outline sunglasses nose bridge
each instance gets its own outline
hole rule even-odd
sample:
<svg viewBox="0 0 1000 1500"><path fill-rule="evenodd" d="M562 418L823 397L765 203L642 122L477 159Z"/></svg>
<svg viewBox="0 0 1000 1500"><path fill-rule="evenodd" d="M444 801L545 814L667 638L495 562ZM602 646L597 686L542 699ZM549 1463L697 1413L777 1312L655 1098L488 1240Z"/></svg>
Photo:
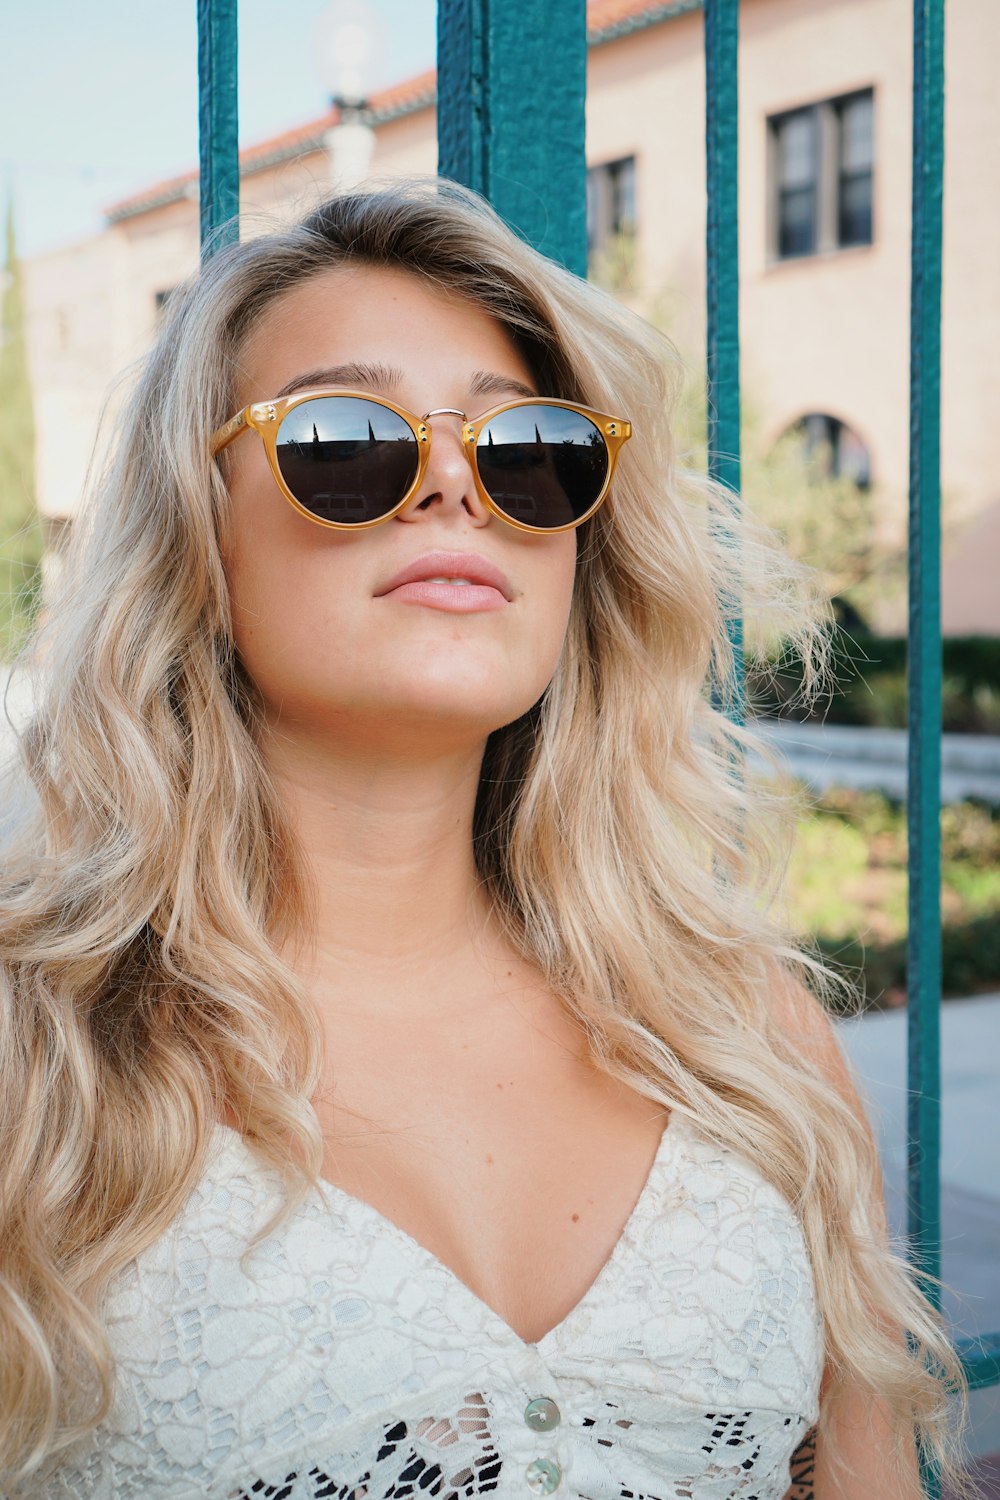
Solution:
<svg viewBox="0 0 1000 1500"><path fill-rule="evenodd" d="M430 461L430 453L433 436L433 428L430 424L430 419L442 415L453 415L462 419L457 435L461 454L468 466L475 474L475 462L467 434L469 423L468 414L461 409L446 407L427 411L420 420L427 430L427 438L423 451L423 465L422 474L426 480L427 471L426 466Z"/></svg>
<svg viewBox="0 0 1000 1500"><path fill-rule="evenodd" d="M463 424L467 425L469 420L466 412L456 408L436 408L424 414L420 421L426 424L430 418L440 415L455 415L462 419ZM462 437L462 446L467 460L472 466L472 459L463 430Z"/></svg>
<svg viewBox="0 0 1000 1500"><path fill-rule="evenodd" d="M458 415L467 421L467 415L465 412L455 408L438 408L430 411L424 414L421 420L426 421L432 416L447 414Z"/></svg>

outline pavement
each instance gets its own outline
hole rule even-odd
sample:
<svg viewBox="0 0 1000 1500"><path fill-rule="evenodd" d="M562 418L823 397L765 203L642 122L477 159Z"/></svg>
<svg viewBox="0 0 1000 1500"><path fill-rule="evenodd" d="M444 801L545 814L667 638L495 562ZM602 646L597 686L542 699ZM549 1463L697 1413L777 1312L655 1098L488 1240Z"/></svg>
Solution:
<svg viewBox="0 0 1000 1500"><path fill-rule="evenodd" d="M781 752L790 772L820 793L830 786L877 788L900 799L906 796L908 739L907 730L869 728L819 722L799 723L781 720L756 719L753 727L773 748ZM941 793L944 804L973 796L1000 803L1000 736L961 734L941 735Z"/></svg>
<svg viewBox="0 0 1000 1500"><path fill-rule="evenodd" d="M941 1012L941 1192L943 1309L954 1337L1000 1332L1000 1057L1000 997L1000 993L944 1002ZM879 1147L890 1227L896 1237L906 1235L906 1089L907 1021L905 1008L835 1021L836 1029L853 1068ZM982 1473L995 1469L993 1482L1000 1480L1000 1386L970 1393L970 1451L990 1461ZM1000 1495L1000 1487L987 1489L984 1476L984 1495Z"/></svg>
<svg viewBox="0 0 1000 1500"><path fill-rule="evenodd" d="M941 1192L943 1309L953 1337L1000 1332L1000 1026L1000 994L946 1001L941 1012L942 1078ZM836 1023L878 1141L891 1231L902 1242L906 1231L906 1009L866 1014ZM780 755L789 772L819 792L833 786L879 789L902 799L907 795L907 731L760 719L754 726ZM941 797L944 804L972 796L1000 804L1000 737L946 734L941 737ZM975 1456L983 1500L1000 1500L1000 1386L971 1392L969 1448Z"/></svg>

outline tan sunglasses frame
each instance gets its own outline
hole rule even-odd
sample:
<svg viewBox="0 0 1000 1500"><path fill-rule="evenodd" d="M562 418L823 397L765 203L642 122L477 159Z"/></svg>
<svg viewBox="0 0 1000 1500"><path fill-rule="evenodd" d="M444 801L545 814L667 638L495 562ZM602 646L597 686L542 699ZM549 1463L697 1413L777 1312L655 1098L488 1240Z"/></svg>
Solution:
<svg viewBox="0 0 1000 1500"><path fill-rule="evenodd" d="M420 418L385 397L346 388L320 388L302 391L286 397L249 404L213 433L210 453L215 456L245 430L252 429L261 437L273 476L284 497L304 518L327 528L355 532L376 526L396 516L422 484L429 458L432 433L426 418L446 413L465 417L466 413L447 408L437 409ZM477 494L489 511L516 529L536 535L555 534L577 528L597 511L608 493L621 448L632 434L631 422L567 401L539 397L515 399L501 404L478 416L474 421L464 420L461 433L463 449L470 465ZM309 400L333 396L355 397L390 409L407 423L417 442L418 466L416 476L402 499L384 515L367 522L335 522L318 517L299 502L283 480L277 460L277 435L282 422L291 410ZM601 492L586 513L567 525L556 527L534 527L513 519L498 507L481 482L476 459L476 443L483 428L500 414L519 407L542 404L574 411L591 421L603 435L609 454L608 472Z"/></svg>

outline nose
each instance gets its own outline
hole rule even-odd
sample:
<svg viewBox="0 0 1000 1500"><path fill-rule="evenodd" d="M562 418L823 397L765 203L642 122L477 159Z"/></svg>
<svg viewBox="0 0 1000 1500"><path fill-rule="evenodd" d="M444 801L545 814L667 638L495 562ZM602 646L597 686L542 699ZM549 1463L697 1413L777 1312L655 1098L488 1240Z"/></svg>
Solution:
<svg viewBox="0 0 1000 1500"><path fill-rule="evenodd" d="M430 429L430 447L426 469L419 488L398 514L396 519L411 523L432 516L466 515L476 526L485 526L493 518L477 492L470 460L461 439L461 427L451 421L440 420L446 417L458 417L464 422L467 418L465 412L454 408L439 408L426 413L422 420L437 419Z"/></svg>

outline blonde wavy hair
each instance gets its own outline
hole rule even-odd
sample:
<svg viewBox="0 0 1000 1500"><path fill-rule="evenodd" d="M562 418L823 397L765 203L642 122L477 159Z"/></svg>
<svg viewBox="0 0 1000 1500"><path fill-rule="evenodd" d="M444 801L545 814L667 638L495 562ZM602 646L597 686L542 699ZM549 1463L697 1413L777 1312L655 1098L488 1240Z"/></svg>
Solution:
<svg viewBox="0 0 1000 1500"><path fill-rule="evenodd" d="M0 917L0 1479L25 1486L109 1414L115 1362L102 1322L102 1297L115 1274L170 1226L205 1170L213 1126L225 1112L287 1183L286 1204L252 1243L285 1221L318 1177L324 1146L312 1104L323 1062L317 1017L277 948L307 920L311 895L260 750L260 701L234 653L220 543L230 516L224 461L208 457L211 432L235 410L241 348L263 310L289 288L345 261L399 267L470 299L509 331L545 393L628 415L634 425L608 502L582 529L571 623L554 680L533 710L488 739L473 826L478 867L509 934L584 1027L595 1065L744 1154L796 1209L809 1247L831 1379L821 1405L820 1442L847 1382L860 1382L888 1404L900 1453L915 1435L958 1488L966 1383L937 1313L867 1205L878 1197L874 1145L839 1092L782 1027L774 998L793 975L828 995L836 979L787 932L777 905L793 806L784 793L747 775L740 757L758 741L714 707L705 684L732 669L726 618L736 552L749 614L821 664L823 639L807 577L718 485L686 469L672 439L671 415L685 371L672 344L637 316L525 246L477 196L444 182L417 181L329 199L296 224L223 248L172 296L165 325L139 371L106 462L94 470L61 594L33 648L35 707L7 796Z"/></svg>

